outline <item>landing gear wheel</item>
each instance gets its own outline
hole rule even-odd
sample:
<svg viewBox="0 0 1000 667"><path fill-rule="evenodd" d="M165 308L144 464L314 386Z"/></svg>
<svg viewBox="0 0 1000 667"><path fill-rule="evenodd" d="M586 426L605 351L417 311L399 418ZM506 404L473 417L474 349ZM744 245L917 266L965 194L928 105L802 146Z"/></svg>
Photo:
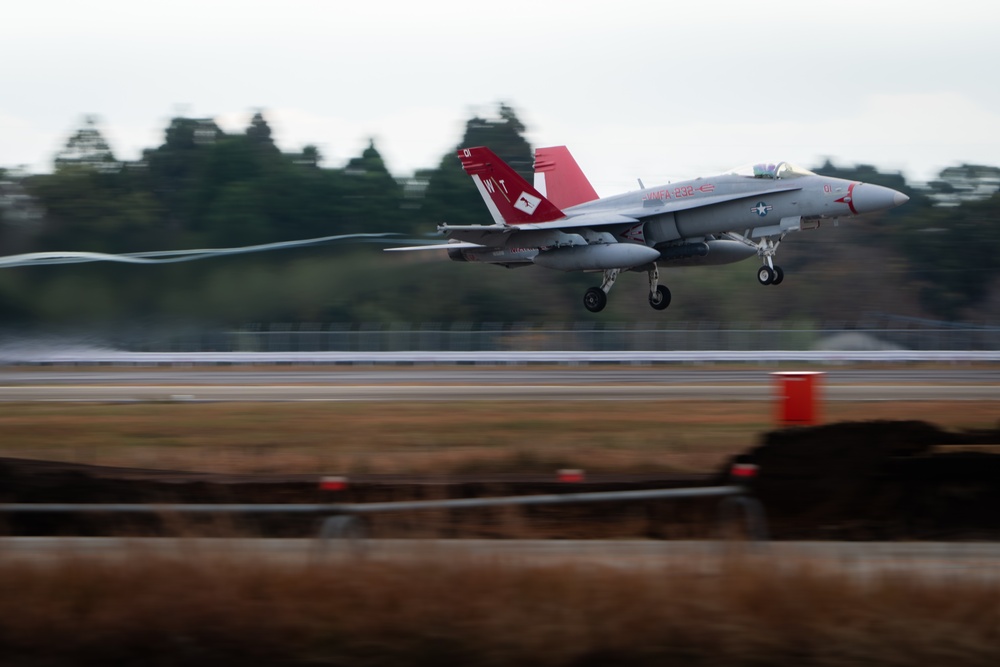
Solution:
<svg viewBox="0 0 1000 667"><path fill-rule="evenodd" d="M784 277L784 273L780 266L774 266L773 269L775 273L775 276L771 283L773 285L777 285L782 282Z"/></svg>
<svg viewBox="0 0 1000 667"><path fill-rule="evenodd" d="M776 271L769 266L763 265L758 269L757 278L761 285L769 285L773 283L777 275Z"/></svg>
<svg viewBox="0 0 1000 667"><path fill-rule="evenodd" d="M664 310L670 305L671 299L671 294L668 288L662 285L658 285L655 292L651 292L649 296L649 302L651 307L657 310Z"/></svg>
<svg viewBox="0 0 1000 667"><path fill-rule="evenodd" d="M588 311L596 313L602 311L607 303L607 295L601 288L593 287L586 291L584 298L584 304Z"/></svg>

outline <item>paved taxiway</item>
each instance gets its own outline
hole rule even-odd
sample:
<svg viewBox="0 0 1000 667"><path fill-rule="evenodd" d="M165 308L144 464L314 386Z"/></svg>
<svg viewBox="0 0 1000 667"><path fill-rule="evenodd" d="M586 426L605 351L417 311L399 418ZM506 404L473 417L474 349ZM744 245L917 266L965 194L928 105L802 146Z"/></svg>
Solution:
<svg viewBox="0 0 1000 667"><path fill-rule="evenodd" d="M0 373L0 401L115 402L144 401L414 401L503 400L645 400L678 399L740 401L764 401L774 399L776 382L766 370L663 369L636 367L557 369L504 369L500 368L436 369L432 368L351 370L263 370L235 367L226 369L117 369L112 371L76 370L7 370ZM953 369L827 370L821 384L824 400L838 401L1000 400L1000 369L964 368Z"/></svg>

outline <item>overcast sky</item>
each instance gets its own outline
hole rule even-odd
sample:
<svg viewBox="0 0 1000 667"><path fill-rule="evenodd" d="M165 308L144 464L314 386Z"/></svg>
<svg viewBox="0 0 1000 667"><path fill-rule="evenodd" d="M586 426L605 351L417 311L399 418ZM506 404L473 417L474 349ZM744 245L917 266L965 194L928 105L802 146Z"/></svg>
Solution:
<svg viewBox="0 0 1000 667"><path fill-rule="evenodd" d="M136 159L142 148L159 146L171 116L214 117L226 131L243 131L255 109L263 109L283 150L317 144L328 166L341 166L373 137L390 170L399 177L434 165L461 140L465 121L474 114L492 115L498 102L510 103L528 127L527 137L534 146L567 144L602 196L634 188L637 177L650 184L715 173L737 164L782 159L813 167L828 156L842 166L864 162L923 182L945 167L964 162L1000 165L1000 3L981 1L865 0L814 1L586 0L429 0L135 1L36 0L5 3L0 22L0 166L28 165L32 171L51 170L52 159L87 114L99 115L101 128L119 159Z"/></svg>

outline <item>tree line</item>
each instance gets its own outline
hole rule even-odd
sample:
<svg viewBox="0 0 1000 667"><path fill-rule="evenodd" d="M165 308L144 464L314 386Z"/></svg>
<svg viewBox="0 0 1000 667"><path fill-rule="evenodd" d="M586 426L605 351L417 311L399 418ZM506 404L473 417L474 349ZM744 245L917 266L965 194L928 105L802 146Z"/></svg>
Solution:
<svg viewBox="0 0 1000 667"><path fill-rule="evenodd" d="M242 133L225 133L210 119L172 118L159 147L146 149L138 162L119 161L97 128L97 119L87 118L55 158L52 174L0 174L6 204L0 208L0 239L4 253L69 250L116 253L187 248L236 246L363 232L395 232L405 236L429 233L440 222L482 224L485 211L478 193L451 150L435 166L400 179L389 173L374 142L340 168L325 167L315 145L290 154L279 151L263 113L256 113ZM229 258L172 267L72 266L0 270L0 320L6 324L86 321L142 321L162 318L230 324L254 320L319 321L499 321L582 318L577 290L593 278L534 269L503 273L497 268L450 265L437 257L388 258L370 246L292 251L248 258ZM909 204L884 214L845 223L833 238L803 233L781 262L807 283L778 298L750 308L738 293L758 295L750 284L731 290L748 267L689 270L694 279L676 275L694 295L686 306L683 293L671 310L680 317L718 319L834 319L858 312L859 305L835 296L847 288L864 309L896 308L904 314L954 320L996 315L1000 243L1000 168L973 165L944 169L937 180L918 188L908 184L900 173L882 173L870 166L838 167L827 161L814 172L890 186L911 196ZM499 104L495 118L469 118L459 146L488 145L531 182L532 147L524 137L525 128L511 107ZM643 309L623 304L602 317L629 319L650 317ZM15 186L25 193L15 210L10 193Z"/></svg>

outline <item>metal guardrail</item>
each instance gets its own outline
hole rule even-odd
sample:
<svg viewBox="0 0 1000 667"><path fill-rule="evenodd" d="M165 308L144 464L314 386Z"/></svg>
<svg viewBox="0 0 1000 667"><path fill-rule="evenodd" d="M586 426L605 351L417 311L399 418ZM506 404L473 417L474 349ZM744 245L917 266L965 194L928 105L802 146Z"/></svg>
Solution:
<svg viewBox="0 0 1000 667"><path fill-rule="evenodd" d="M276 513L328 515L322 524L318 537L324 542L332 538L364 538L366 531L360 516L375 513L437 509L462 509L510 506L546 505L603 502L716 497L724 498L719 509L719 523L731 520L738 510L743 513L747 535L756 540L767 540L766 520L762 506L743 486L727 486L554 494L373 503L273 504L170 504L76 503L0 503L0 513L92 513L191 514L255 514Z"/></svg>
<svg viewBox="0 0 1000 667"><path fill-rule="evenodd" d="M93 346L133 352L397 352L586 351L603 352L657 350L671 351L811 350L1000 350L1000 325L936 322L896 318L867 317L855 322L800 323L790 322L711 322L663 320L652 322L605 322L597 320L555 323L532 322L368 323L262 323L228 331L194 330L184 332L167 330L114 331L82 338L78 332L62 343L80 345L87 341ZM36 335L20 337L36 348L40 342L59 344L59 340Z"/></svg>
<svg viewBox="0 0 1000 667"><path fill-rule="evenodd" d="M525 322L366 323L362 322L290 323L259 323L232 330L154 328L57 331L0 330L0 363L22 364L295 363L562 363L710 361L996 361L1000 352L1000 324L950 323L869 313L855 322L712 322L688 321L607 322L596 320L557 323Z"/></svg>

